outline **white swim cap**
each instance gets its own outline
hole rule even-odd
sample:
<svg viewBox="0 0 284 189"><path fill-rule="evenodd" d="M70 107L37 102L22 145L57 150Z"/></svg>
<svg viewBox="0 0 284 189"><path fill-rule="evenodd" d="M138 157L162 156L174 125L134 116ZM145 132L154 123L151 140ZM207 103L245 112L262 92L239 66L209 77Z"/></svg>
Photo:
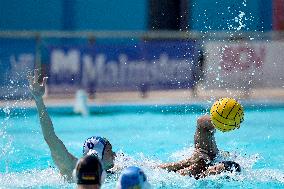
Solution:
<svg viewBox="0 0 284 189"><path fill-rule="evenodd" d="M83 155L88 155L86 154L92 155L96 155L102 160L105 148L107 141L106 139L101 137L95 136L89 138L84 142L83 149Z"/></svg>

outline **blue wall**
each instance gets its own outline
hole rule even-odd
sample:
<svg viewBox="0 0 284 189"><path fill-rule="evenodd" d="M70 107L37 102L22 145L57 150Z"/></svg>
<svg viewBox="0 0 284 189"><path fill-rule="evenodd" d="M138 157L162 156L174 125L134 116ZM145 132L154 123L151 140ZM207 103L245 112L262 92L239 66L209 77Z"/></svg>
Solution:
<svg viewBox="0 0 284 189"><path fill-rule="evenodd" d="M147 26L147 18L148 20L147 13L148 15L147 8L147 0L119 0L121 1L113 0L99 0L101 1L93 0L77 0L75 5L76 9L75 20L75 25L78 30L87 28L100 30L146 30Z"/></svg>
<svg viewBox="0 0 284 189"><path fill-rule="evenodd" d="M228 30L231 28L237 28L241 25L237 23L233 20L239 15L241 11L245 13L241 22L246 25L240 29L242 30L257 31L266 31L272 29L272 0L191 0L191 19L189 19L189 24L193 30L201 31L216 30ZM229 26L232 25L232 27Z"/></svg>
<svg viewBox="0 0 284 189"><path fill-rule="evenodd" d="M148 0L123 0L119 1L115 0L28 0L0 0L0 30L91 30L147 30L148 14ZM190 6L190 15L189 24L192 29L197 31L218 30L227 30L231 27L236 28L240 25L234 21L234 18L238 16L242 10L245 14L242 23L246 26L240 30L261 31L272 30L272 0L189 0Z"/></svg>
<svg viewBox="0 0 284 189"><path fill-rule="evenodd" d="M0 30L58 30L62 29L87 30L95 29L100 30L145 30L147 27L147 0L124 0L120 1L114 0L99 0L101 1L93 0L0 0Z"/></svg>
<svg viewBox="0 0 284 189"><path fill-rule="evenodd" d="M61 1L55 0L0 0L0 29L3 30L49 30L47 29L54 30L58 30L62 28L61 19L62 15L61 14Z"/></svg>

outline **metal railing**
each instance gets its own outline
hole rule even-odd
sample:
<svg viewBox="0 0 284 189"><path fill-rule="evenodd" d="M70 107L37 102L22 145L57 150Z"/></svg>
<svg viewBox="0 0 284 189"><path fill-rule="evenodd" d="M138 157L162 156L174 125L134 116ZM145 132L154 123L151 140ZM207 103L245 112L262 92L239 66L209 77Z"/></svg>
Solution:
<svg viewBox="0 0 284 189"><path fill-rule="evenodd" d="M0 38L37 38L35 39L42 38L92 38L90 39L97 38L129 38L152 39L158 38L161 39L203 39L216 40L220 39L225 40L223 39L234 40L242 40L254 38L255 39L270 39L279 38L284 39L284 32L276 32L274 31L266 32L228 31L213 31L207 32L185 31L31 31L27 31L0 31Z"/></svg>

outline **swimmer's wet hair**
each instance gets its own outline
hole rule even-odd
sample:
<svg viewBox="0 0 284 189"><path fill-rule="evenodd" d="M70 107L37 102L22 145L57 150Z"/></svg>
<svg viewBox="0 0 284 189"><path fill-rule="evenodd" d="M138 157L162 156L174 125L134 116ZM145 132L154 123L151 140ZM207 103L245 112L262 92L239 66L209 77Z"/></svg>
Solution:
<svg viewBox="0 0 284 189"><path fill-rule="evenodd" d="M87 155L80 159L79 159L74 170L73 176L76 183L78 184L91 185L96 184L101 185L103 170L102 164L97 156L89 155Z"/></svg>

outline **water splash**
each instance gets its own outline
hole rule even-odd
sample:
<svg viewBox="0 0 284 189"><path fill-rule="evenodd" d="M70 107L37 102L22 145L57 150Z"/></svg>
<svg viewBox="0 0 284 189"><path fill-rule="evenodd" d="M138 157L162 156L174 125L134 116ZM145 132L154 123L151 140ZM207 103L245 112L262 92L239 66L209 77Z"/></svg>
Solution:
<svg viewBox="0 0 284 189"><path fill-rule="evenodd" d="M7 129L10 125L9 121L10 117L10 112L11 114L10 108L9 106L5 106L3 109L4 114L5 112L4 120L1 122L0 127L0 146L1 150L0 155L0 159L4 161L5 163L5 172L8 172L9 166L9 157L13 152L14 149L13 149L12 145L13 141L13 137L7 133Z"/></svg>
<svg viewBox="0 0 284 189"><path fill-rule="evenodd" d="M190 156L193 152L194 151L194 147L192 146L185 148L179 151L175 152L170 155L170 159L172 159L174 161L179 161L185 159L185 158Z"/></svg>
<svg viewBox="0 0 284 189"><path fill-rule="evenodd" d="M240 164L242 168L242 172L240 174L235 172L231 173L229 172L225 172L221 174L207 177L203 179L197 180L188 176L182 176L176 173L167 171L157 167L162 163L160 160L153 159L150 157L146 157L143 153L138 154L135 158L126 154L120 151L114 163L120 168L116 170L116 175L109 178L106 184L106 188L113 188L117 179L119 176L122 169L133 165L141 167L144 171L147 176L149 181L153 188L204 188L235 187L239 187L241 182L253 182L261 184L264 182L275 182L281 185L284 183L284 172L279 170L263 169L253 169L253 166L257 163L260 158L259 154L248 155L242 155L237 152L233 152L225 156L221 155L217 157L217 162L222 161L229 160L234 161ZM194 149L191 145L190 147L174 152L169 157L171 161L176 161L184 159L190 155Z"/></svg>
<svg viewBox="0 0 284 189"><path fill-rule="evenodd" d="M236 17L235 18L235 22L239 24L239 26L235 29L238 31L242 29L243 27L244 29L246 25L243 23L243 19L245 15L245 13L241 11L239 11L239 15Z"/></svg>
<svg viewBox="0 0 284 189"><path fill-rule="evenodd" d="M66 182L62 176L60 176L59 172L56 170L52 168L42 170L34 169L21 172L17 172L11 173L1 174L0 172L0 179L1 187L6 188L39 188L48 186L52 186L52 188L70 188L74 188L75 186L74 184L70 184Z"/></svg>

